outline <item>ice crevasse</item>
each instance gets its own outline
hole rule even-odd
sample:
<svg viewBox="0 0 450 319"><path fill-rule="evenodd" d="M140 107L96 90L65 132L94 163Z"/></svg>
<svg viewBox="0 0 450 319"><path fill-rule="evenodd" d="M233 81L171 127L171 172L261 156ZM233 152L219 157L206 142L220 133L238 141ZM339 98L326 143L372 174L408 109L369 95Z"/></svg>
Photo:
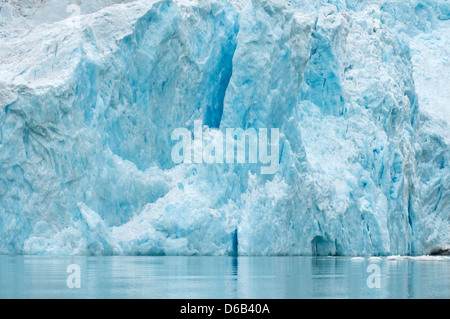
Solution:
<svg viewBox="0 0 450 319"><path fill-rule="evenodd" d="M69 0L31 0L0 2L0 254L109 255L420 255L450 248L450 3L445 0L377 0L363 1L277 0L77 1L80 16L71 14ZM192 129L197 119L212 130L278 128L281 134L278 170L272 175L259 175L259 164L173 164L171 134L176 127Z"/></svg>

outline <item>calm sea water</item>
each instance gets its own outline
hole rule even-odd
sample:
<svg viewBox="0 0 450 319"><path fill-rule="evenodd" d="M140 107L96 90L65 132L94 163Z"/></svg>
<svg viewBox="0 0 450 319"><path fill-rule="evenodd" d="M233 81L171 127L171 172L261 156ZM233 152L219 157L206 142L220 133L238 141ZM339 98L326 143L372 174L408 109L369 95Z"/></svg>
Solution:
<svg viewBox="0 0 450 319"><path fill-rule="evenodd" d="M389 260L385 258L380 260L356 259L341 257L122 257L46 257L24 256L0 256L0 298L174 298L336 298L450 298L450 257L428 260L401 258L397 260ZM67 267L73 263L79 266L81 288L68 289L67 282L68 275ZM379 275L379 288L369 288L367 282L376 283L375 275Z"/></svg>

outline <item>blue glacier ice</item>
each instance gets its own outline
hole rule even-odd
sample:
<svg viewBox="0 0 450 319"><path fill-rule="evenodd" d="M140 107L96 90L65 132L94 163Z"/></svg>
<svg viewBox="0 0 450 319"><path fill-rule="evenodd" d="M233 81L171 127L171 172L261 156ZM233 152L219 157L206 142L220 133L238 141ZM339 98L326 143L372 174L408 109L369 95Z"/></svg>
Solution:
<svg viewBox="0 0 450 319"><path fill-rule="evenodd" d="M71 14L69 0L13 0L0 3L0 254L79 255L420 255L450 247L450 3L446 0L197 0L79 1L80 16ZM173 164L171 132L178 127L192 129L197 119L212 129L241 128L278 128L280 132L280 156L276 174L260 175L257 164Z"/></svg>

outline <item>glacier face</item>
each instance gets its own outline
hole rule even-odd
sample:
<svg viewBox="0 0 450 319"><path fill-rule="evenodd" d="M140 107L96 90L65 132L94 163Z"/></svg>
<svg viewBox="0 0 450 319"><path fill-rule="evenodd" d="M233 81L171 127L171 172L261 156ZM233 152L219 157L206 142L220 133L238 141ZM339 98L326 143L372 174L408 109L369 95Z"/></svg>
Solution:
<svg viewBox="0 0 450 319"><path fill-rule="evenodd" d="M449 56L450 4L444 0L302 1L274 0L80 1L80 16L70 17L69 0L1 2L0 10L0 254L25 254L280 255L352 255L425 254L450 246L450 135ZM281 140L279 166L275 175L260 175L256 164L173 164L170 155L174 143L170 137L174 128L192 128L197 119L212 129L241 128L280 128Z"/></svg>

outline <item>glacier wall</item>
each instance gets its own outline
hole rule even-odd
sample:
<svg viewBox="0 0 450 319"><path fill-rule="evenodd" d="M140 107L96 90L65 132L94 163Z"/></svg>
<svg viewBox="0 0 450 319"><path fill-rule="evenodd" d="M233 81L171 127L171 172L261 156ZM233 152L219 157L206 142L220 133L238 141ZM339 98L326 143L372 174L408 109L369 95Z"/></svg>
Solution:
<svg viewBox="0 0 450 319"><path fill-rule="evenodd" d="M71 16L69 0L31 0L0 2L0 254L18 254L273 255L419 255L450 247L450 99L449 92L450 4L443 0L304 1L272 0L77 1L80 16ZM230 128L279 128L281 135L279 166L275 175L259 175L258 164L174 164L170 155L174 143L170 137L174 128L192 128L197 119L215 131Z"/></svg>

